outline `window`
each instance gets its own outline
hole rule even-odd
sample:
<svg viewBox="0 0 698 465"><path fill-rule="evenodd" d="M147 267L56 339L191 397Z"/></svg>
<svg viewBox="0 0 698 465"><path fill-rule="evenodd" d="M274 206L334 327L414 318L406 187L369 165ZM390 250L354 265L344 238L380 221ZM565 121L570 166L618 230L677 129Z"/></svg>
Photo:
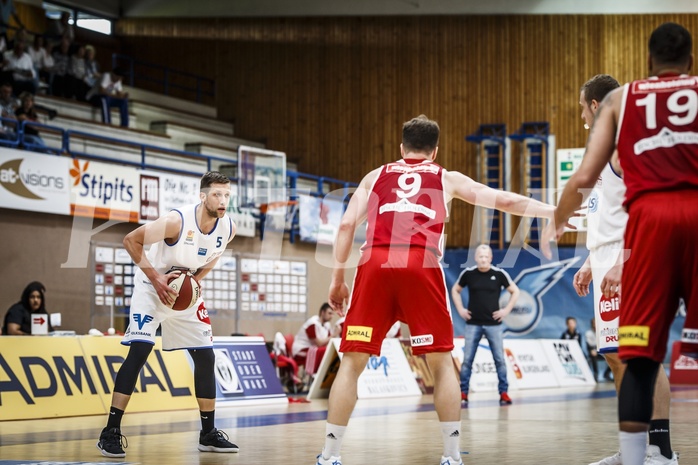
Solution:
<svg viewBox="0 0 698 465"><path fill-rule="evenodd" d="M103 18L90 14L82 12L78 12L77 17L77 26L97 32L102 33L107 35L111 35L112 31L112 21L105 18Z"/></svg>
<svg viewBox="0 0 698 465"><path fill-rule="evenodd" d="M42 6L46 13L47 19L58 21L63 13L66 12L70 14L69 24L86 29L108 35L112 35L112 21L106 17L65 6L60 4L48 2L43 2Z"/></svg>

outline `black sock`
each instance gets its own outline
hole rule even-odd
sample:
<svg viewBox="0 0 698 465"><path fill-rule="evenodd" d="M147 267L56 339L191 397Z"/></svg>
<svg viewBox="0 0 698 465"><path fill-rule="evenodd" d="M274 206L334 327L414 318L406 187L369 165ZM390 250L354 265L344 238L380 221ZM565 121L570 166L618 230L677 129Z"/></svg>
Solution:
<svg viewBox="0 0 698 465"><path fill-rule="evenodd" d="M215 410L207 412L200 411L201 422L202 426L202 431L205 435L214 429L215 417Z"/></svg>
<svg viewBox="0 0 698 465"><path fill-rule="evenodd" d="M118 428L120 429L122 417L125 411L111 406L108 418L106 429Z"/></svg>
<svg viewBox="0 0 698 465"><path fill-rule="evenodd" d="M670 459L673 455L671 447L670 436L670 427L669 429L670 421L667 419L663 419L659 420L651 420L649 428L649 444L659 447L661 454L665 457Z"/></svg>

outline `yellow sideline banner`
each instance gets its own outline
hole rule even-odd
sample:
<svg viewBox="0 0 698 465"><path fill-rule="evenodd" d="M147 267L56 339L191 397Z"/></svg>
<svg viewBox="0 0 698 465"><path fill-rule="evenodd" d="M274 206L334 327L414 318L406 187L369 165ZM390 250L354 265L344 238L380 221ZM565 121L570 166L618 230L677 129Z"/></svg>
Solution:
<svg viewBox="0 0 698 465"><path fill-rule="evenodd" d="M35 336L2 336L0 340L0 420L28 419L99 414L106 414L110 403L115 376L129 349L120 344L121 337L97 337L89 336L67 337ZM196 408L196 402L193 391L193 374L184 351L163 352L159 337L154 348L138 378L135 391L127 409L132 412L154 411Z"/></svg>

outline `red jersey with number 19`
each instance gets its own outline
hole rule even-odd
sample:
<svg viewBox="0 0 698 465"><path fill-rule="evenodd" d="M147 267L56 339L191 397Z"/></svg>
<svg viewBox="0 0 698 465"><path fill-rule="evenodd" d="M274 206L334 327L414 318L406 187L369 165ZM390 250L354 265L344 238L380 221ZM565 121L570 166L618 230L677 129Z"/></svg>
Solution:
<svg viewBox="0 0 698 465"><path fill-rule="evenodd" d="M443 167L431 161L406 159L384 165L376 179L368 199L367 214L367 238L362 250L372 247L418 247L430 250L440 257L443 251L444 237L444 223L448 215L443 186Z"/></svg>
<svg viewBox="0 0 698 465"><path fill-rule="evenodd" d="M617 134L617 147L627 189L624 203L627 209L641 194L656 191L667 191L698 187L698 77L685 75L664 77L635 81L625 85Z"/></svg>

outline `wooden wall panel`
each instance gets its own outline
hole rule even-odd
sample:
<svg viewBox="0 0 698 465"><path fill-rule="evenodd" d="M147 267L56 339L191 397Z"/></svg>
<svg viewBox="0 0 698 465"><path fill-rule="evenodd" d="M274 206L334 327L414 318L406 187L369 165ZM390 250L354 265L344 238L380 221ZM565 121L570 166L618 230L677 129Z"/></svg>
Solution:
<svg viewBox="0 0 698 465"><path fill-rule="evenodd" d="M448 169L457 169L475 177L476 147L463 139L483 123L505 123L510 133L526 121L549 121L558 148L583 146L586 136L577 102L580 85L597 73L610 73L623 82L646 75L646 43L653 28L665 21L676 21L698 32L698 15L449 16L346 18L123 20L116 27L124 39L125 52L142 59L210 76L218 80L216 104L223 119L235 119L238 136L267 141L268 147L285 151L302 171L358 182L367 170L399 156L400 124L421 112L438 121L443 129L438 160ZM473 208L459 204L453 208L448 233L448 246L468 246ZM518 175L516 156L512 174Z"/></svg>

